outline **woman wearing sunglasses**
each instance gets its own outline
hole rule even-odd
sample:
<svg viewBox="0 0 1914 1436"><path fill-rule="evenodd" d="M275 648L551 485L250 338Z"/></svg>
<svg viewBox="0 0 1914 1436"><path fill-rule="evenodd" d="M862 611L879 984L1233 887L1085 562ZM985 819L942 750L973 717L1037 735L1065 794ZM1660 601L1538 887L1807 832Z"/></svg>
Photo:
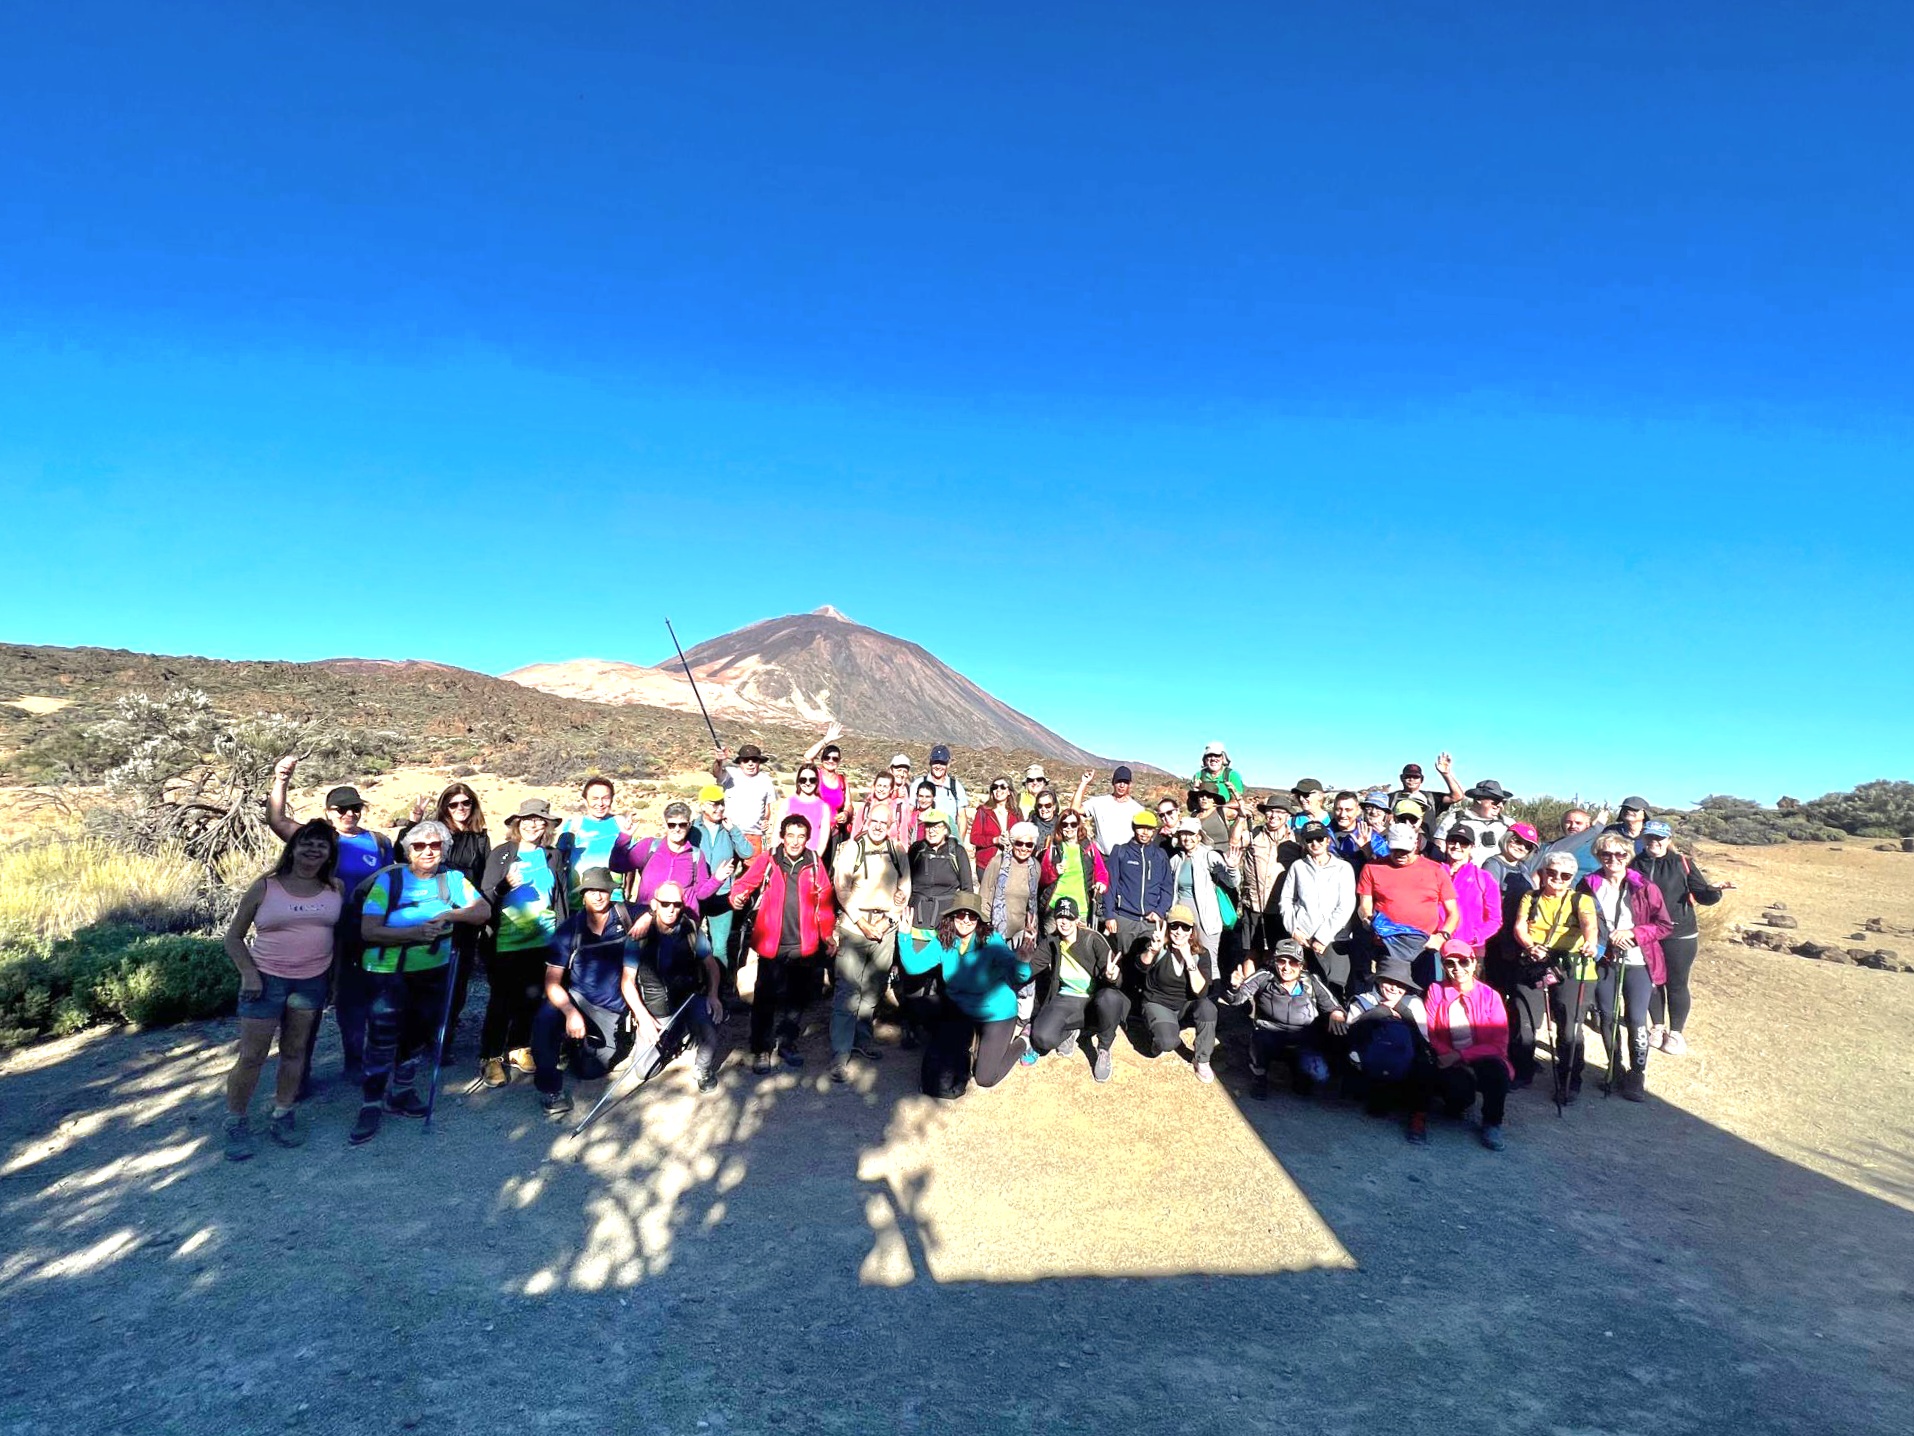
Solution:
<svg viewBox="0 0 1914 1436"><path fill-rule="evenodd" d="M1197 932L1195 912L1182 903L1171 907L1166 919L1150 915L1153 936L1137 961L1142 970L1143 1012L1152 1037L1152 1058L1178 1050L1181 1030L1185 1025L1194 1027L1193 1068L1196 1079L1206 1084L1215 1080L1211 1065L1217 1025L1217 1004L1209 990L1214 975L1213 956L1205 949Z"/></svg>
<svg viewBox="0 0 1914 1436"><path fill-rule="evenodd" d="M1537 888L1519 895L1511 933L1519 953L1514 980L1523 987L1548 993L1548 1006L1554 1025L1554 1083L1557 1102L1570 1103L1580 1094L1583 1067L1582 1024L1597 973L1594 962L1600 942L1591 895L1577 886L1578 858L1570 851L1547 853L1536 873ZM1518 1081L1532 1080L1537 1066L1532 1032L1527 1041L1512 1041L1511 1057Z"/></svg>
<svg viewBox="0 0 1914 1436"><path fill-rule="evenodd" d="M439 795L432 818L450 833L450 845L445 856L446 868L461 873L476 889L482 886L483 873L492 846L481 805L476 792L465 782L453 782ZM443 1064L452 1064L454 1035L467 1000L470 978L478 961L482 932L478 926L460 925L454 928L453 939L458 958ZM396 843L402 848L412 823L400 830Z"/></svg>
<svg viewBox="0 0 1914 1436"><path fill-rule="evenodd" d="M848 780L842 770L842 750L838 741L843 733L840 726L834 722L827 726L824 737L805 751L800 761L807 763L814 761L819 765L817 795L830 807L833 831L849 820Z"/></svg>
<svg viewBox="0 0 1914 1436"><path fill-rule="evenodd" d="M976 869L981 871L997 853L1009 850L1009 829L1022 818L1021 811L1013 799L1013 786L1007 775L1000 775L990 781L986 802L976 809L969 829L969 842L974 855Z"/></svg>
<svg viewBox="0 0 1914 1436"><path fill-rule="evenodd" d="M1260 1100L1269 1096L1268 1068L1279 1060L1290 1066L1292 1091L1303 1096L1327 1086L1331 1074L1326 1053L1329 1035L1342 1035L1348 1018L1342 1004L1320 979L1307 971L1303 945L1293 937L1276 941L1266 967L1248 959L1234 973L1235 988L1222 999L1228 1005L1249 1005L1252 1027L1250 1096Z"/></svg>
<svg viewBox="0 0 1914 1436"><path fill-rule="evenodd" d="M1460 1118L1481 1098L1481 1144L1498 1152L1504 1148L1503 1121L1513 1072L1507 1057L1508 1025L1506 1010L1499 993L1478 979L1478 957L1468 943L1452 939L1443 945L1440 957L1442 979L1430 988L1424 1000L1428 1039L1435 1059L1435 1089L1450 1116Z"/></svg>
<svg viewBox="0 0 1914 1436"><path fill-rule="evenodd" d="M925 1095L946 1100L963 1096L973 1076L980 1087L994 1087L1018 1064L1028 1044L1017 1033L1018 990L1031 983L1032 967L986 926L984 902L973 891L953 894L933 929L913 928L899 937L898 965L910 976L940 979L942 989L925 1041L921 1080Z"/></svg>
<svg viewBox="0 0 1914 1436"><path fill-rule="evenodd" d="M1582 881L1594 902L1603 956L1595 996L1601 1030L1610 1049L1611 1090L1629 1101L1644 1102L1651 1002L1654 987L1667 981L1661 941L1673 928L1661 890L1631 866L1636 856L1635 839L1622 832L1605 832L1594 845L1599 870ZM1628 1071L1620 1071L1622 1028L1625 1023Z"/></svg>
<svg viewBox="0 0 1914 1436"><path fill-rule="evenodd" d="M810 837L806 842L811 851L822 854L835 829L837 810L820 792L821 769L815 763L807 761L800 764L795 775L796 792L782 805L778 815L779 823L786 816L802 816L810 826Z"/></svg>
<svg viewBox="0 0 1914 1436"><path fill-rule="evenodd" d="M688 901L691 916L696 920L721 887L736 875L738 864L736 858L713 869L708 864L702 846L693 839L693 814L689 802L673 801L663 811L663 837L634 840L629 834L619 837L612 850L608 867L616 880L623 874L636 874L636 882L627 884L636 903L647 906L664 883L676 883Z"/></svg>
<svg viewBox="0 0 1914 1436"><path fill-rule="evenodd" d="M570 912L569 874L563 853L553 844L554 826L548 802L533 798L520 803L506 823L507 839L491 850L480 886L496 917L487 951L488 1000L480 1035L480 1076L486 1087L503 1087L509 1079L508 1066L530 1075L536 1070L530 1049L531 1025L543 998L545 968L556 959L556 934Z"/></svg>
<svg viewBox="0 0 1914 1436"><path fill-rule="evenodd" d="M1050 930L1052 912L1059 901L1068 897L1086 922L1094 928L1100 920L1102 894L1108 889L1108 870L1103 858L1086 835L1086 820L1080 811L1069 807L1060 812L1056 831L1041 852L1041 907L1046 931Z"/></svg>

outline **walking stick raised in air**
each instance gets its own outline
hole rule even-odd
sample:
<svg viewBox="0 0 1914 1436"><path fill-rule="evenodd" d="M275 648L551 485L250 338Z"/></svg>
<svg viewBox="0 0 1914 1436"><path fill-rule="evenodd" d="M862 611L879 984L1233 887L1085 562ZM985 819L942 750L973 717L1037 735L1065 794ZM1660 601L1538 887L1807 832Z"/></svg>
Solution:
<svg viewBox="0 0 1914 1436"><path fill-rule="evenodd" d="M713 740L714 750L722 750L722 746L702 699L690 667L670 621L667 616L666 624L696 701Z"/></svg>

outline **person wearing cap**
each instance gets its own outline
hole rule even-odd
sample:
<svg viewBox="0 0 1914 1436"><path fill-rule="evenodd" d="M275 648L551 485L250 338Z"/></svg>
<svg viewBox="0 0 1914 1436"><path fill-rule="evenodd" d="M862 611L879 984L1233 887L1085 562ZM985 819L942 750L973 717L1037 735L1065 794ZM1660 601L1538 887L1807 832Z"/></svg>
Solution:
<svg viewBox="0 0 1914 1436"><path fill-rule="evenodd" d="M1595 998L1604 1041L1619 1043L1618 1019L1625 1028L1629 1066L1611 1089L1629 1101L1644 1102L1652 989L1667 982L1661 943L1674 926L1659 887L1632 868L1636 842L1624 832L1604 831L1593 847L1600 869L1581 883L1593 898L1602 953ZM1619 1070L1620 1052L1610 1050L1611 1071Z"/></svg>
<svg viewBox="0 0 1914 1436"><path fill-rule="evenodd" d="M1258 805L1265 816L1265 823L1249 835L1242 846L1240 860L1242 911L1242 940L1246 950L1266 949L1284 929L1280 906L1280 896L1287 863L1301 856L1279 799L1271 794Z"/></svg>
<svg viewBox="0 0 1914 1436"><path fill-rule="evenodd" d="M973 852L975 866L980 872L998 852L1008 852L1010 828L1023 817L1014 800L1011 781L1007 775L998 775L988 786L987 801L976 808L969 829L969 842Z"/></svg>
<svg viewBox="0 0 1914 1436"><path fill-rule="evenodd" d="M1233 973L1233 988L1220 1000L1227 1005L1248 1005L1252 1027L1250 1055L1251 1096L1260 1100L1268 1096L1268 1070L1273 1063L1284 1062L1291 1068L1292 1090L1300 1096L1325 1088L1330 1077L1327 1049L1329 1036L1343 1034L1347 1017L1341 1001L1318 977L1308 972L1304 948L1294 937L1277 940L1265 966L1250 958Z"/></svg>
<svg viewBox="0 0 1914 1436"><path fill-rule="evenodd" d="M1298 943L1310 967L1334 993L1346 996L1358 983L1353 983L1354 947L1351 921L1356 909L1356 875L1351 865L1333 854L1326 825L1309 822L1298 833L1303 852L1285 871L1277 903L1284 931Z"/></svg>
<svg viewBox="0 0 1914 1436"><path fill-rule="evenodd" d="M934 929L954 893L975 891L977 885L968 852L951 836L951 815L929 807L919 814L917 825L921 834L906 846L910 880L912 924L921 929Z"/></svg>
<svg viewBox="0 0 1914 1436"><path fill-rule="evenodd" d="M1211 987L1215 972L1215 954L1204 948L1196 929L1196 915L1187 905L1173 905L1165 918L1152 917L1150 938L1136 959L1141 970L1142 1012L1150 1033L1152 1059L1178 1051L1182 1027L1194 1027L1193 1069L1196 1079L1206 1084L1215 1080L1211 1064L1215 1043L1218 1009Z"/></svg>
<svg viewBox="0 0 1914 1436"><path fill-rule="evenodd" d="M1001 937L988 930L983 902L974 891L952 893L936 923L929 929L914 927L899 937L898 962L905 973L921 979L940 980L942 989L925 1041L920 1083L926 1096L948 1100L963 1096L973 1076L980 1088L995 1086L1018 1065L1028 1045L1017 1033L1018 990L1031 983L1032 969Z"/></svg>
<svg viewBox="0 0 1914 1436"><path fill-rule="evenodd" d="M1093 1080L1106 1083L1112 1075L1112 1049L1117 1032L1130 1015L1132 1003L1121 987L1122 975L1114 949L1084 920L1081 908L1072 896L1058 898L1052 911L1053 928L1037 945L1031 961L1037 982L1048 982L1048 994L1032 1021L1029 1034L1032 1047L1039 1054L1075 1052L1087 1016L1094 1029Z"/></svg>
<svg viewBox="0 0 1914 1436"><path fill-rule="evenodd" d="M737 966L733 948L734 914L728 901L735 877L752 858L748 839L741 829L727 819L727 792L714 782L699 789L700 814L690 830L691 841L698 845L708 872L720 879L710 898L699 906L709 948L729 976L735 974Z"/></svg>
<svg viewBox="0 0 1914 1436"><path fill-rule="evenodd" d="M632 922L627 907L616 897L617 883L607 868L593 867L578 874L579 904L560 926L544 971L544 1001L533 1019L530 1038L534 1083L542 1109L549 1117L560 1118L573 1108L561 1072L561 1061L568 1059L573 1076L585 1081L602 1077L629 1054L632 1040L626 1019L638 1001L630 986L625 955Z"/></svg>
<svg viewBox="0 0 1914 1436"><path fill-rule="evenodd" d="M665 1028L682 1009L683 1030L694 1052L693 1077L699 1091L709 1091L716 1083L719 1068L717 1015L720 1011L721 970L715 958L701 940L686 894L676 883L666 882L657 887L646 908L631 923L631 936L625 952L626 996L636 1026L632 1044L642 1053L652 1051L666 1036ZM676 1054L676 1050L659 1050L647 1078L659 1072ZM588 1077L591 1073L574 1070L574 1075Z"/></svg>
<svg viewBox="0 0 1914 1436"><path fill-rule="evenodd" d="M1305 824L1312 821L1328 826L1327 796L1323 784L1315 778L1304 777L1291 789L1291 796L1298 808L1290 820L1292 827L1298 830Z"/></svg>
<svg viewBox="0 0 1914 1436"><path fill-rule="evenodd" d="M1435 964L1435 953L1454 936L1460 917L1454 888L1446 868L1417 853L1418 832L1408 824L1397 823L1389 830L1390 855L1389 862L1366 864L1357 878L1358 911L1379 945L1390 955L1409 963L1420 981Z"/></svg>
<svg viewBox="0 0 1914 1436"><path fill-rule="evenodd" d="M781 804L778 816L780 823L783 817L795 814L803 816L810 825L811 835L807 843L814 852L825 853L835 828L838 813L831 803L819 793L821 770L814 762L807 760L800 763L794 775L795 793Z"/></svg>
<svg viewBox="0 0 1914 1436"><path fill-rule="evenodd" d="M1691 1009L1689 978L1699 949L1699 929L1696 905L1710 906L1720 901L1724 891L1735 888L1732 882L1711 883L1691 859L1674 849L1672 825L1658 818L1644 822L1642 833L1643 849L1630 866L1660 890L1673 928L1660 942L1665 977L1651 996L1649 1045L1672 1056L1685 1055L1688 1050L1683 1030Z"/></svg>
<svg viewBox="0 0 1914 1436"><path fill-rule="evenodd" d="M1157 840L1158 818L1146 809L1131 816L1131 839L1112 848L1106 863L1110 883L1103 910L1103 931L1122 960L1134 957L1170 909L1174 887L1169 855Z"/></svg>
<svg viewBox="0 0 1914 1436"><path fill-rule="evenodd" d="M530 797L519 804L506 822L507 838L492 849L479 887L497 916L485 949L489 994L479 1042L480 1077L487 1087L501 1087L509 1080L508 1067L528 1074L535 1069L529 1046L532 1023L542 1001L544 973L553 958L557 932L571 911L570 885L564 859L553 845L553 821L548 802Z"/></svg>
<svg viewBox="0 0 1914 1436"><path fill-rule="evenodd" d="M1223 932L1234 927L1238 914L1236 898L1240 880L1221 853L1207 843L1199 818L1186 817L1177 824L1175 844L1171 851L1172 904L1183 904L1194 912L1203 950L1212 957L1212 978L1221 969Z"/></svg>
<svg viewBox="0 0 1914 1436"><path fill-rule="evenodd" d="M963 781L950 772L951 752L948 746L940 743L932 747L929 756L927 777L933 787L933 805L951 815L959 833L965 831L969 806L967 792Z"/></svg>
<svg viewBox="0 0 1914 1436"><path fill-rule="evenodd" d="M1440 861L1446 866L1456 894L1459 920L1454 936L1467 944L1480 957L1484 955L1488 943L1501 928L1503 920L1503 902L1500 885L1472 857L1479 849L1475 833L1465 822L1449 826L1442 838Z"/></svg>
<svg viewBox="0 0 1914 1436"><path fill-rule="evenodd" d="M1034 812L1038 796L1048 788L1047 776L1041 764L1033 763L1027 767L1024 776L1023 789L1018 796L1018 804L1023 815L1027 817Z"/></svg>
<svg viewBox="0 0 1914 1436"><path fill-rule="evenodd" d="M839 844L833 858L832 875L839 916L830 1035L832 1051L831 1078L840 1083L848 1080L850 1059L854 1054L873 1062L882 1060L872 1025L879 1001L894 967L897 932L910 911L911 887L908 856L890 837L890 813L881 807L870 812L859 835Z"/></svg>
<svg viewBox="0 0 1914 1436"><path fill-rule="evenodd" d="M1644 829L1651 810L1645 797L1631 795L1624 798L1617 812L1616 820L1605 828L1604 832L1619 833L1629 838L1638 856L1645 846Z"/></svg>
<svg viewBox="0 0 1914 1436"><path fill-rule="evenodd" d="M1129 841L1129 820L1144 810L1142 804L1129 795L1129 786L1135 777L1124 764L1119 764L1110 776L1110 792L1102 793L1082 804L1083 815L1091 821L1090 841L1097 846L1097 852L1107 859L1116 844Z"/></svg>
<svg viewBox="0 0 1914 1436"><path fill-rule="evenodd" d="M1067 897L1075 902L1081 920L1094 929L1104 893L1109 885L1107 863L1086 835L1087 822L1083 814L1071 808L1059 814L1057 828L1050 841L1042 845L1039 857L1041 881L1041 910L1047 931L1056 902Z"/></svg>
<svg viewBox="0 0 1914 1436"><path fill-rule="evenodd" d="M1411 798L1421 805L1426 814L1439 814L1446 806L1463 801L1463 792L1453 775L1451 757L1446 751L1438 755L1434 766L1447 787L1447 793L1439 793L1429 790L1425 785L1425 775L1420 765L1412 762L1404 765L1400 775L1401 786L1392 797L1396 799Z"/></svg>
<svg viewBox="0 0 1914 1436"><path fill-rule="evenodd" d="M1346 1039L1346 1057L1349 1095L1361 1099L1368 1115L1380 1117L1399 1111L1406 1119L1406 1136L1411 1143L1427 1143L1426 1115L1434 1065L1428 1041L1427 1017L1420 990L1407 963L1387 958L1374 971L1372 988L1350 999Z"/></svg>
<svg viewBox="0 0 1914 1436"><path fill-rule="evenodd" d="M622 883L617 875L621 870L611 865L613 850L619 838L628 833L629 825L625 819L614 814L615 788L611 780L602 776L592 776L582 785L581 796L585 813L565 818L557 827L553 845L566 866L568 902L575 907L578 899L577 876L588 867L605 867L612 871L622 893Z"/></svg>
<svg viewBox="0 0 1914 1436"><path fill-rule="evenodd" d="M741 878L735 882L728 903L740 912L756 897L746 941L759 961L749 1030L754 1072L762 1075L774 1070L773 1041L775 1035L777 1058L790 1068L802 1068L804 1059L797 1049L802 1013L820 985L819 956L836 954L836 890L818 854L809 848L810 826L800 814L784 817L775 846L754 858Z"/></svg>
<svg viewBox="0 0 1914 1436"><path fill-rule="evenodd" d="M1392 802L1390 827L1404 823L1414 830L1414 839L1419 852L1425 843L1425 826L1429 811L1423 799L1415 797L1401 797ZM1388 835L1385 829L1381 841L1384 857L1388 856Z"/></svg>
<svg viewBox="0 0 1914 1436"><path fill-rule="evenodd" d="M1481 1098L1481 1144L1500 1152L1505 1145L1502 1128L1513 1071L1507 1056L1509 1041L1507 1014L1499 993L1478 979L1479 958L1466 943L1454 939L1445 943L1441 953L1443 980L1427 989L1424 999L1428 1036L1435 1063L1435 1090L1449 1115L1460 1119Z"/></svg>
<svg viewBox="0 0 1914 1436"><path fill-rule="evenodd" d="M1487 779L1466 790L1464 796L1469 802L1468 808L1454 807L1444 814L1434 827L1433 838L1438 851L1447 851L1447 835L1459 827L1466 826L1475 838L1469 860L1479 865L1495 855L1509 825L1504 815L1505 805L1514 795L1495 780Z"/></svg>
<svg viewBox="0 0 1914 1436"><path fill-rule="evenodd" d="M1190 785L1192 789L1205 782L1212 783L1219 793L1219 802L1240 799L1246 794L1246 787L1240 774L1231 765L1225 745L1218 741L1205 744L1198 772L1192 777Z"/></svg>
<svg viewBox="0 0 1914 1436"><path fill-rule="evenodd" d="M1536 887L1519 898L1512 932L1520 954L1516 980L1524 987L1545 993L1554 1027L1554 1085L1558 1102L1573 1102L1582 1088L1583 1059L1582 1026L1597 971L1594 962L1600 943L1592 897L1577 885L1578 867L1572 852L1545 853L1535 874ZM1524 1085L1536 1074L1535 1042L1539 1023L1530 1030L1512 1029L1511 1058L1517 1082ZM1531 1005L1534 999L1524 996L1524 1005Z"/></svg>
<svg viewBox="0 0 1914 1436"><path fill-rule="evenodd" d="M418 1066L438 1038L449 996L449 967L454 950L450 934L456 924L480 925L492 918L492 908L461 874L447 867L442 857L450 845L450 832L433 820L416 823L406 837L405 864L384 870L372 879L361 904L360 935L365 945L360 961L370 989L361 1106L348 1140L357 1146L377 1134L384 1113L423 1118L429 1109L414 1088Z"/></svg>
<svg viewBox="0 0 1914 1436"><path fill-rule="evenodd" d="M1390 795L1381 790L1372 790L1361 797L1355 854L1349 860L1354 867L1372 861L1386 860L1388 855L1387 830L1392 820Z"/></svg>
<svg viewBox="0 0 1914 1436"><path fill-rule="evenodd" d="M1040 861L1037 854L1040 837L1037 826L1026 819L1011 826L1009 852L993 855L975 887L984 904L984 915L989 928L1015 948L1024 948L1035 942L1039 924L1042 884ZM1027 1018L1029 1012L1020 1010L1019 1016Z"/></svg>
<svg viewBox="0 0 1914 1436"><path fill-rule="evenodd" d="M901 794L909 793L912 789L912 762L907 754L900 752L893 755L888 766L894 790Z"/></svg>
<svg viewBox="0 0 1914 1436"><path fill-rule="evenodd" d="M334 873L348 906L352 907L373 874L394 864L395 846L383 833L361 826L365 801L353 786L336 786L325 795L324 815L337 837L338 850ZM335 964L331 1000L344 1054L344 1081L355 1086L363 1081L363 1055L371 992L356 961L342 960ZM288 790L299 761L297 755L285 755L276 763L267 805L269 828L279 838L289 842L303 826L288 810ZM315 1020L308 1036L307 1073L321 1025Z"/></svg>
<svg viewBox="0 0 1914 1436"><path fill-rule="evenodd" d="M712 777L726 791L728 816L747 837L753 858L764 851L766 830L775 800L776 790L773 778L764 769L766 756L756 743L745 743L738 751L735 762L731 761L727 750L721 746L711 766Z"/></svg>

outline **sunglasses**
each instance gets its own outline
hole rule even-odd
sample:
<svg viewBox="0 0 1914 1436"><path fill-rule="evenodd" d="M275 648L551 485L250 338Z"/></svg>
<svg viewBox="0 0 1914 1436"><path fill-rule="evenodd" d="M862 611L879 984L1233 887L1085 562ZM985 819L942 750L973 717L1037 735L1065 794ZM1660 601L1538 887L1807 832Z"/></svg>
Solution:
<svg viewBox="0 0 1914 1436"><path fill-rule="evenodd" d="M1449 957L1442 960L1442 965L1446 968L1460 968L1474 965L1475 959L1471 957Z"/></svg>
<svg viewBox="0 0 1914 1436"><path fill-rule="evenodd" d="M359 804L354 804L336 808L333 810L344 814L357 814L363 812L363 806Z"/></svg>
<svg viewBox="0 0 1914 1436"><path fill-rule="evenodd" d="M1300 957L1290 956L1278 956L1275 960L1276 967L1301 967L1305 964Z"/></svg>
<svg viewBox="0 0 1914 1436"><path fill-rule="evenodd" d="M1008 792L1010 785L1006 783L994 783L990 785L990 791L995 792Z"/></svg>
<svg viewBox="0 0 1914 1436"><path fill-rule="evenodd" d="M441 851L445 845L440 841L421 840L408 845L413 851Z"/></svg>
<svg viewBox="0 0 1914 1436"><path fill-rule="evenodd" d="M840 760L841 754L836 751L828 751L822 755L822 760L826 762L835 762Z"/></svg>
<svg viewBox="0 0 1914 1436"><path fill-rule="evenodd" d="M1193 932L1194 928L1188 924L1176 923L1168 924L1168 931L1173 932L1182 932L1186 933Z"/></svg>
<svg viewBox="0 0 1914 1436"><path fill-rule="evenodd" d="M690 823L683 821L671 821L664 825L667 831L677 830L679 831L688 830Z"/></svg>
<svg viewBox="0 0 1914 1436"><path fill-rule="evenodd" d="M446 806L448 810L469 809L474 806L472 800L464 798L455 798L447 801Z"/></svg>
<svg viewBox="0 0 1914 1436"><path fill-rule="evenodd" d="M1543 876L1547 879L1569 880L1575 876L1575 872L1555 869L1549 869L1544 872Z"/></svg>
<svg viewBox="0 0 1914 1436"><path fill-rule="evenodd" d="M1075 831L1080 825L1074 820L1067 820L1060 824L1060 831Z"/></svg>
<svg viewBox="0 0 1914 1436"><path fill-rule="evenodd" d="M655 902L658 907L662 909L681 909L686 905L681 901L673 901L658 899Z"/></svg>
<svg viewBox="0 0 1914 1436"><path fill-rule="evenodd" d="M815 786L819 780L815 775L799 777L797 781L800 786Z"/></svg>
<svg viewBox="0 0 1914 1436"><path fill-rule="evenodd" d="M951 915L953 922L974 924L980 921L978 915L967 911L962 911Z"/></svg>
<svg viewBox="0 0 1914 1436"><path fill-rule="evenodd" d="M1599 855L1600 860L1604 862L1617 861L1630 861L1630 853L1610 851Z"/></svg>
<svg viewBox="0 0 1914 1436"><path fill-rule="evenodd" d="M1033 849L1035 845L1031 840L1014 840L1012 844L1012 849Z"/></svg>

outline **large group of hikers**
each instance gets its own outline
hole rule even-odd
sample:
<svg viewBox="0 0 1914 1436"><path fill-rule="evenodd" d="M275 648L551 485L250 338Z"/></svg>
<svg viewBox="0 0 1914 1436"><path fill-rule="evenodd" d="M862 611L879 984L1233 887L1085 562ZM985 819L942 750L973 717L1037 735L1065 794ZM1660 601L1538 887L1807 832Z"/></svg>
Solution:
<svg viewBox="0 0 1914 1436"><path fill-rule="evenodd" d="M1313 778L1255 799L1219 743L1208 744L1185 792L1144 804L1122 765L1098 794L1090 772L1066 795L1037 764L967 790L939 744L919 777L907 753L855 789L833 726L800 760L785 795L756 744L716 752L709 785L665 807L658 834L617 815L613 781L588 779L580 812L560 818L541 798L517 803L496 840L475 790L456 781L392 837L363 825L365 802L350 785L327 793L324 817L301 822L288 812L295 758L280 761L267 809L284 854L244 895L225 944L240 975L240 1054L227 1082L226 1155L253 1156L252 1097L276 1038L280 1057L267 1135L282 1146L306 1140L297 1113L324 1007L334 1008L348 1081L362 1094L350 1142L372 1140L386 1115L429 1117L475 967L488 978L473 1091L528 1075L548 1116L572 1112L568 1082L652 1076L688 1050L699 1091L718 1082L728 1017L748 1013L747 1060L756 1075L805 1066L803 1015L829 985L829 1078L846 1083L855 1063L882 1059L875 1019L888 1003L902 1046L920 1050L923 1092L950 1100L1051 1055L1085 1062L1092 1081L1109 1082L1120 1032L1146 1057L1181 1057L1208 1084L1221 1027L1247 1058L1251 1097L1266 1098L1274 1073L1301 1095L1336 1089L1426 1142L1430 1113L1478 1114L1481 1143L1500 1150L1510 1092L1533 1084L1544 1040L1558 1111L1582 1093L1587 1028L1604 1037L1603 1091L1642 1101L1650 1052L1683 1055L1700 905L1721 897L1639 796L1609 814L1570 809L1552 836L1504 816L1512 794L1492 779L1462 789L1442 754L1439 792L1411 762L1394 790L1330 791Z"/></svg>

